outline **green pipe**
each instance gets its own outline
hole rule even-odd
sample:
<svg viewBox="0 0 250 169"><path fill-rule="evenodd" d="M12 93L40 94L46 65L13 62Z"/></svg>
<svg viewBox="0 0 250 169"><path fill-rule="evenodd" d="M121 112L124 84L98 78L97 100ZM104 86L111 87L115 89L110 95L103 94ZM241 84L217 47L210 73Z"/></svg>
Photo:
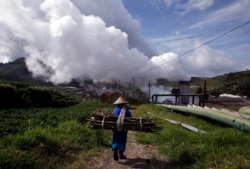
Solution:
<svg viewBox="0 0 250 169"><path fill-rule="evenodd" d="M236 116L234 116L229 113L223 113L223 111L219 110L217 110L201 108L181 106L171 105L160 105L166 107L171 110L183 112L206 118L214 120L229 125L238 129L246 132L250 132L250 121Z"/></svg>
<svg viewBox="0 0 250 169"><path fill-rule="evenodd" d="M242 114L250 115L250 106L243 106L245 107L241 107L239 110L239 113Z"/></svg>

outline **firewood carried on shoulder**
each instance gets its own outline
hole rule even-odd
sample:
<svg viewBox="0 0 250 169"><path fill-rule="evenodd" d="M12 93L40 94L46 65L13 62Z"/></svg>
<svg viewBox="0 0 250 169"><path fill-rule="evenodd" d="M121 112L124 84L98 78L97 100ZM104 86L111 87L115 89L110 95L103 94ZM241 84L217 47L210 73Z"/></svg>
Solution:
<svg viewBox="0 0 250 169"><path fill-rule="evenodd" d="M109 113L101 111L96 111L92 113L91 117L88 122L90 128L93 129L100 129L113 130L117 130L117 121L118 117ZM156 123L152 120L154 119L145 118L139 117L141 118L125 117L123 123L123 129L126 130L138 131L145 132L159 132L162 128L156 125Z"/></svg>

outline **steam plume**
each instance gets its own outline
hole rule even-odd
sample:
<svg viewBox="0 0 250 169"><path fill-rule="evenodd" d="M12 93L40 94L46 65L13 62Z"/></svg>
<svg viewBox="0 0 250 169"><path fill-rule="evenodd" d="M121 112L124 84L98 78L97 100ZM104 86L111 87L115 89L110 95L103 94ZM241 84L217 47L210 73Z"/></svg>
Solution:
<svg viewBox="0 0 250 169"><path fill-rule="evenodd" d="M146 41L140 34L140 26L139 22L132 18L123 5L121 0L106 0L104 1L94 0L19 0L10 0L6 1L0 1L0 62L5 63L16 59L20 57L25 57L27 67L35 77L41 77L56 84L59 83L68 82L74 78L79 78L87 75L95 80L101 81L106 80L118 79L122 81L126 81L132 78L141 78L145 80L154 79L160 77L164 77L173 80L188 79L189 77L184 72L189 69L183 67L183 61L173 58L178 57L175 53L165 53L158 56L150 47Z"/></svg>

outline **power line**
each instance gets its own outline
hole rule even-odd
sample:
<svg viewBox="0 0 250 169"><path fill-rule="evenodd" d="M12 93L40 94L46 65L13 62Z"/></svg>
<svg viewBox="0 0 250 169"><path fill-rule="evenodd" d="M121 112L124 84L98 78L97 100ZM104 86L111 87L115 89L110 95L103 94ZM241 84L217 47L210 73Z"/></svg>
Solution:
<svg viewBox="0 0 250 169"><path fill-rule="evenodd" d="M143 72L136 74L139 75L137 74L142 74L150 71L158 67L160 67L174 60L184 56L204 46L224 36L244 26L250 23L250 20L247 21L240 25L220 35L200 45L194 48L193 49L186 52L172 59L166 62L156 66Z"/></svg>

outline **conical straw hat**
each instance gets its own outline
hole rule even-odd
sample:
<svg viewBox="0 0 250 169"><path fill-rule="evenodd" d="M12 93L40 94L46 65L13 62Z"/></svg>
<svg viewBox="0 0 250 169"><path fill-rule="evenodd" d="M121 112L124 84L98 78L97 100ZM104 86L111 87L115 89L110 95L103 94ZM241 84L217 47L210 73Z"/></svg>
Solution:
<svg viewBox="0 0 250 169"><path fill-rule="evenodd" d="M120 97L112 104L124 104L128 103L124 98Z"/></svg>

